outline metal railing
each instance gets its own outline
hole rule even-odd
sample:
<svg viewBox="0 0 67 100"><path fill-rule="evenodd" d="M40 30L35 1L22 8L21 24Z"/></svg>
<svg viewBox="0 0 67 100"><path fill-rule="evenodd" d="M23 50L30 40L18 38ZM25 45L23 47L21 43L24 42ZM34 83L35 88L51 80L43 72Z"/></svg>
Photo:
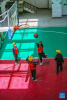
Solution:
<svg viewBox="0 0 67 100"><path fill-rule="evenodd" d="M15 4L16 3L18 2L16 0L15 2L11 7L11 8L2 14L1 13L0 17L4 15L5 13L6 15L3 20L0 21L0 23L4 21L5 21L6 18L8 18L8 26L10 29L9 20L9 13L12 8Z"/></svg>
<svg viewBox="0 0 67 100"><path fill-rule="evenodd" d="M22 0L26 2L32 6L34 6L35 7L35 11L36 13L36 0L33 0L31 5L30 1L31 0L28 0L28 2L24 0Z"/></svg>

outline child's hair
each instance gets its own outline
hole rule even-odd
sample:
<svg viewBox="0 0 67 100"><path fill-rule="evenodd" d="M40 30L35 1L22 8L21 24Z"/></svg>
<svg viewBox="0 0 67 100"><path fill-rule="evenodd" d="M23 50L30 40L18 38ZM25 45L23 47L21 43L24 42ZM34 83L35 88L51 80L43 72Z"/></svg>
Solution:
<svg viewBox="0 0 67 100"><path fill-rule="evenodd" d="M42 41L39 41L39 43L42 43Z"/></svg>

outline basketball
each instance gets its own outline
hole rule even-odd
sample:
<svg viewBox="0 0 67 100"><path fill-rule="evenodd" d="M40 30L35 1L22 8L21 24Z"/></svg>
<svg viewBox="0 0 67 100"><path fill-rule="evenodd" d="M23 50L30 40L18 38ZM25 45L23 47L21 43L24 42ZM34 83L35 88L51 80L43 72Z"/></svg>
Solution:
<svg viewBox="0 0 67 100"><path fill-rule="evenodd" d="M36 34L35 32L34 37L37 38L38 36L37 32Z"/></svg>

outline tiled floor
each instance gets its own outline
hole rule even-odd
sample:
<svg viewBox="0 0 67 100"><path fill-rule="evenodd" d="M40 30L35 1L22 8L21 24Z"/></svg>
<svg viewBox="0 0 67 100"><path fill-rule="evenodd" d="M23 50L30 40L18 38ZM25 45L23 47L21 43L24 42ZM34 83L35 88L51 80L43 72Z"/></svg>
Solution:
<svg viewBox="0 0 67 100"><path fill-rule="evenodd" d="M56 73L56 61L55 63L54 58L52 59L46 58L48 59L43 59L43 66L37 65L36 70L36 72L37 82L33 82L30 71L28 67L28 65L25 60L20 60L18 64L16 65L14 64L14 60L0 60L0 100L35 100L59 100L59 92L65 92L65 98L62 100L67 100L67 69L67 59L65 58L64 58L63 71L61 71L57 76ZM19 17L20 24L28 24L32 27L51 27L60 26L58 27L64 26L62 27L67 26L67 16L63 16L62 18L53 18L52 20L51 14L51 10L38 10L37 14L35 14L25 13L24 15L20 16ZM2 23L2 26L7 26L7 19L6 21ZM65 41L62 42L66 45L66 37L64 37ZM65 34L65 36L67 35L66 34L65 30L63 31L65 32L60 34ZM49 38L51 38L51 40L55 39L51 37L50 36L49 34ZM64 28L61 28L61 32L62 32L63 29ZM66 52L67 51L65 48L64 52ZM57 37L58 39L57 38L58 41L59 37L58 35ZM50 42L49 40L48 38L48 42ZM4 47L6 46L4 43ZM60 39L63 40L61 37ZM63 47L66 48L66 46ZM10 42L12 45L11 41ZM49 47L48 49L50 50ZM56 37L54 38L56 39ZM58 31L59 33L59 30ZM52 43L53 45L53 42ZM62 46L61 47L62 49Z"/></svg>
<svg viewBox="0 0 67 100"><path fill-rule="evenodd" d="M55 27L62 26L67 26L67 16L62 16L62 18L52 18L52 10L43 9L41 10L42 9L38 10L36 14L25 13L25 14L19 17L19 20L20 24L28 24L33 27L54 27L57 26Z"/></svg>
<svg viewBox="0 0 67 100"><path fill-rule="evenodd" d="M66 26L67 26L67 16L62 16L62 18L52 18L52 10L44 9L38 9L36 14L26 13L23 14L19 16L19 24L29 24L31 28L32 27L58 27L61 26L59 27L64 26L62 27ZM4 25L4 27L8 26L7 18L4 22L0 23L3 28ZM0 19L1 21L1 17Z"/></svg>
<svg viewBox="0 0 67 100"><path fill-rule="evenodd" d="M14 60L0 60L0 100L61 100L61 99L60 97L59 99L59 93L61 92L65 92L65 99L64 97L62 100L67 100L67 60L65 57L64 61L65 61L63 65L63 71L60 71L60 67L59 69L59 73L60 74L56 75L56 63L54 59L52 59L46 58L48 59L43 59L43 66L39 66L41 65L39 63L36 67L36 75L37 81L35 82L33 82L29 68L27 62L24 60L20 60L18 64L16 65L14 64ZM37 61L37 59L33 60L36 61ZM61 96L63 97L63 95Z"/></svg>
<svg viewBox="0 0 67 100"><path fill-rule="evenodd" d="M14 57L12 51L13 46L12 43L15 42L16 42L17 48L18 46L19 53L18 57L22 58L20 59L25 59L28 55L30 56L32 55L34 57L38 57L38 54L37 45L35 45L35 43L39 43L40 39L42 42L44 47L43 49L44 53L48 55L48 58L54 58L56 54L56 50L58 49L62 51L61 52L63 56L63 57L67 57L67 27L46 27L42 28L43 27L39 28L30 28L25 30L25 32L22 30L17 30L14 34L12 40L9 40L8 38L8 34L6 34L6 36L2 45L2 47L0 51L0 59L14 59ZM36 33L38 34L38 38L34 38L34 34ZM26 34L27 33L29 34Z"/></svg>

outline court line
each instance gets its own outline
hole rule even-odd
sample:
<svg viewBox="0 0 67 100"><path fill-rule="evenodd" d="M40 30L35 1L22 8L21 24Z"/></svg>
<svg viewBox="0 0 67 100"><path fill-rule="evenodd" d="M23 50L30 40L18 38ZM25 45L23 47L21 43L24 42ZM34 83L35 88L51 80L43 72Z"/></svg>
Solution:
<svg viewBox="0 0 67 100"><path fill-rule="evenodd" d="M37 31L48 32L56 32L54 31L45 31L39 30Z"/></svg>
<svg viewBox="0 0 67 100"><path fill-rule="evenodd" d="M0 59L1 60L16 60L14 59ZM44 59L55 59L53 58L41 58ZM38 59L40 57L35 57L32 59ZM26 60L26 58L22 58L21 60ZM63 58L67 58L67 57L63 57Z"/></svg>
<svg viewBox="0 0 67 100"><path fill-rule="evenodd" d="M39 79L36 81L41 81L46 83L50 82L48 83L63 83L61 82L54 82L50 81L52 82L48 81L40 80ZM50 89L50 88L49 87L49 89Z"/></svg>
<svg viewBox="0 0 67 100"><path fill-rule="evenodd" d="M5 38L7 34L7 31L4 37Z"/></svg>
<svg viewBox="0 0 67 100"><path fill-rule="evenodd" d="M63 33L66 34L67 34L67 33Z"/></svg>
<svg viewBox="0 0 67 100"><path fill-rule="evenodd" d="M39 30L37 31L46 32L51 32L60 33L67 34L67 33L62 32L50 31L45 31Z"/></svg>
<svg viewBox="0 0 67 100"><path fill-rule="evenodd" d="M53 58L41 58L44 59L55 59ZM38 59L40 57L34 57L34 59ZM67 58L67 57L63 57L63 58Z"/></svg>

